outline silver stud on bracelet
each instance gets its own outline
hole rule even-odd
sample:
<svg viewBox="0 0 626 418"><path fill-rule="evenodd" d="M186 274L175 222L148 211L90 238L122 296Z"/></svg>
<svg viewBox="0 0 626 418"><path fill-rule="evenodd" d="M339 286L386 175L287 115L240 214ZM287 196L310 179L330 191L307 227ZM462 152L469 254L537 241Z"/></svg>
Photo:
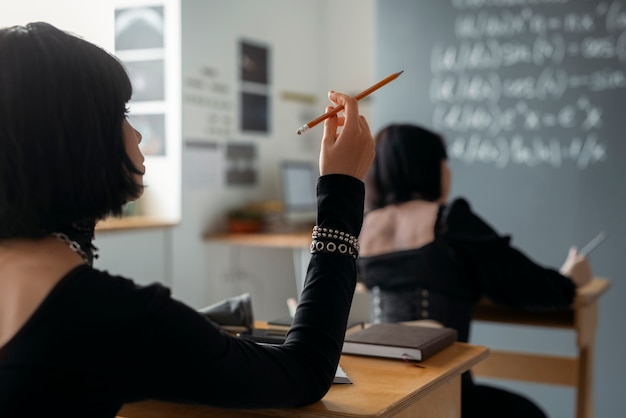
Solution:
<svg viewBox="0 0 626 418"><path fill-rule="evenodd" d="M358 239L354 236L346 232L330 228L315 226L313 227L312 238L314 240L320 239L325 240L329 240L329 239L342 241L353 247L358 251L359 249Z"/></svg>
<svg viewBox="0 0 626 418"><path fill-rule="evenodd" d="M313 240L310 245L310 251L312 254L319 253L326 253L344 255L351 255L355 260L358 256L358 250L354 247L346 244L342 242L340 243L336 243L333 241L327 241Z"/></svg>

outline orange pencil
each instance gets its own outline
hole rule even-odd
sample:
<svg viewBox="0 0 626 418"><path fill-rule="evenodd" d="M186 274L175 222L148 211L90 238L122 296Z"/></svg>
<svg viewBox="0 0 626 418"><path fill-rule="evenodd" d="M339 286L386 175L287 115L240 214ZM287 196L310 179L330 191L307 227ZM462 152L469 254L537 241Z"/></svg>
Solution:
<svg viewBox="0 0 626 418"><path fill-rule="evenodd" d="M404 71L399 71L399 72L392 74L360 93L355 96L354 97L357 101L367 96L398 77ZM336 114L344 109L343 106L339 106L302 126L297 130L297 134L301 134L311 128L328 118Z"/></svg>

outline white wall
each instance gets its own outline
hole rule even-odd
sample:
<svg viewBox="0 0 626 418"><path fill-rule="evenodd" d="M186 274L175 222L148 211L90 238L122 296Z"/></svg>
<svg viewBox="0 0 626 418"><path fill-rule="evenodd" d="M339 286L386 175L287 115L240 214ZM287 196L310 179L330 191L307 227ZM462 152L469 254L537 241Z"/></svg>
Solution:
<svg viewBox="0 0 626 418"><path fill-rule="evenodd" d="M371 1L343 0L338 2L301 0L230 1L226 0L184 0L182 10L183 78L197 76L203 67L217 71L216 79L230 87L228 98L236 104L239 91L237 49L239 39L260 42L270 48L272 105L269 135L255 135L238 131L236 124L232 134L224 137L213 136L203 131L202 111L191 105L183 103L184 138L225 144L230 141L252 142L258 146L260 178L256 187L226 187L222 184L193 185L183 184L183 213L181 225L173 231L173 289L176 296L197 307L247 291L251 293L255 314L262 319L287 314L286 298L296 296L291 250L239 248L202 241L202 231L224 230L224 209L248 202L278 198L278 162L285 157L317 161L321 134L321 126L302 136L295 135L296 128L324 111L327 101L326 94L329 89L357 92L372 84ZM309 107L282 98L282 92L294 92L316 96L316 103ZM183 172L187 165L183 152ZM189 115L196 113L197 117L191 120Z"/></svg>
<svg viewBox="0 0 626 418"><path fill-rule="evenodd" d="M7 0L0 0L0 27L20 25L36 21L45 21L67 31L73 32L103 47L108 50L112 50L114 43L114 16L112 12L112 1L57 0L53 1L39 0L22 0L18 2Z"/></svg>

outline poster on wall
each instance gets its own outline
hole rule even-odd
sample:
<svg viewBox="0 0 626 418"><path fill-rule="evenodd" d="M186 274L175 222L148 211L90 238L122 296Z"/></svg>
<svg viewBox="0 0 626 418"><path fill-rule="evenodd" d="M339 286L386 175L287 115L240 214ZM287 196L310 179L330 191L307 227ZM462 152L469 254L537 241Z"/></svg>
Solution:
<svg viewBox="0 0 626 418"><path fill-rule="evenodd" d="M182 181L183 187L189 190L218 190L223 187L224 179L224 147L215 142L208 142L203 139L198 139L192 138L184 140L183 157Z"/></svg>
<svg viewBox="0 0 626 418"><path fill-rule="evenodd" d="M269 96L266 94L262 94L243 92L241 94L241 127L243 131L269 132L269 128L268 124L269 118Z"/></svg>
<svg viewBox="0 0 626 418"><path fill-rule="evenodd" d="M258 44L252 44L251 42L242 40L240 43L240 79L244 81L256 83L264 85L268 85L270 80L268 59L269 55L269 48Z"/></svg>
<svg viewBox="0 0 626 418"><path fill-rule="evenodd" d="M235 101L232 96L233 86L222 78L219 69L209 66L201 66L195 74L187 76L183 79L183 115L188 131L194 132L196 136L201 134L215 140L232 137L236 128L235 123L236 119L235 112L236 108Z"/></svg>
<svg viewBox="0 0 626 418"><path fill-rule="evenodd" d="M164 17L163 6L154 6L152 7L137 7L118 9L115 12L115 47L116 51L127 50L160 48L164 48Z"/></svg>
<svg viewBox="0 0 626 418"><path fill-rule="evenodd" d="M239 44L240 76L241 85L240 100L240 129L244 132L267 133L270 131L270 106L271 102L270 95L270 50L268 46L247 40L241 40Z"/></svg>
<svg viewBox="0 0 626 418"><path fill-rule="evenodd" d="M124 65L131 81L133 92L130 104L132 110L129 116L129 122L142 134L142 141L140 147L145 156L166 156L166 125L167 115L165 111L166 88L165 69L166 64L165 55L165 29L164 6L158 6L142 6L121 8L115 9L115 42L116 54Z"/></svg>
<svg viewBox="0 0 626 418"><path fill-rule="evenodd" d="M155 59L153 60L140 60L134 61L126 60L124 64L130 77L133 88L133 101L142 101L165 100L164 59Z"/></svg>
<svg viewBox="0 0 626 418"><path fill-rule="evenodd" d="M228 143L226 146L226 184L230 186L252 185L256 184L257 176L257 148L255 144L249 143Z"/></svg>

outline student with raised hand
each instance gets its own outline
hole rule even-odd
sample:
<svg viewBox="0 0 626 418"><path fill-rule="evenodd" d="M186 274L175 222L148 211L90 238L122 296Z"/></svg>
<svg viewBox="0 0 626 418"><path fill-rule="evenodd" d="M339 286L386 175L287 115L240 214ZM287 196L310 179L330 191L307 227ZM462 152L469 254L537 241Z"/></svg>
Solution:
<svg viewBox="0 0 626 418"><path fill-rule="evenodd" d="M359 278L373 294L373 318L375 322L398 322L422 320L433 320L457 330L460 341L468 343L474 305L484 296L496 303L521 309L544 310L570 307L577 287L588 283L592 276L588 260L572 249L560 270L539 265L513 246L510 237L501 235L475 213L466 199L460 198L448 202L451 176L443 138L436 133L412 124L392 124L383 128L376 136L376 157L366 178L366 213L360 239L360 257L357 261ZM474 384L469 371L462 378L462 418L481 417L545 417L544 412L530 401L516 394L488 386Z"/></svg>
<svg viewBox="0 0 626 418"><path fill-rule="evenodd" d="M160 285L138 286L130 280L92 267L94 223L108 215L119 215L125 203L142 195L143 157L138 146L142 136L126 120L126 106L131 97L131 82L119 61L99 47L44 22L0 29L0 416L13 418L41 416L86 417L113 417L124 403L145 399L161 399L237 408L290 407L318 401L330 388L339 359L356 280L356 243L348 243L350 254L333 250L341 243L321 232L325 228L343 232L345 236L358 237L363 219L364 177L374 156L374 143L365 119L359 115L357 102L344 94L332 92L328 96L334 106L345 105L344 116L328 118L325 123L319 163L317 226L306 282L292 327L283 346L264 346L228 335L190 307L172 298L168 289Z"/></svg>

